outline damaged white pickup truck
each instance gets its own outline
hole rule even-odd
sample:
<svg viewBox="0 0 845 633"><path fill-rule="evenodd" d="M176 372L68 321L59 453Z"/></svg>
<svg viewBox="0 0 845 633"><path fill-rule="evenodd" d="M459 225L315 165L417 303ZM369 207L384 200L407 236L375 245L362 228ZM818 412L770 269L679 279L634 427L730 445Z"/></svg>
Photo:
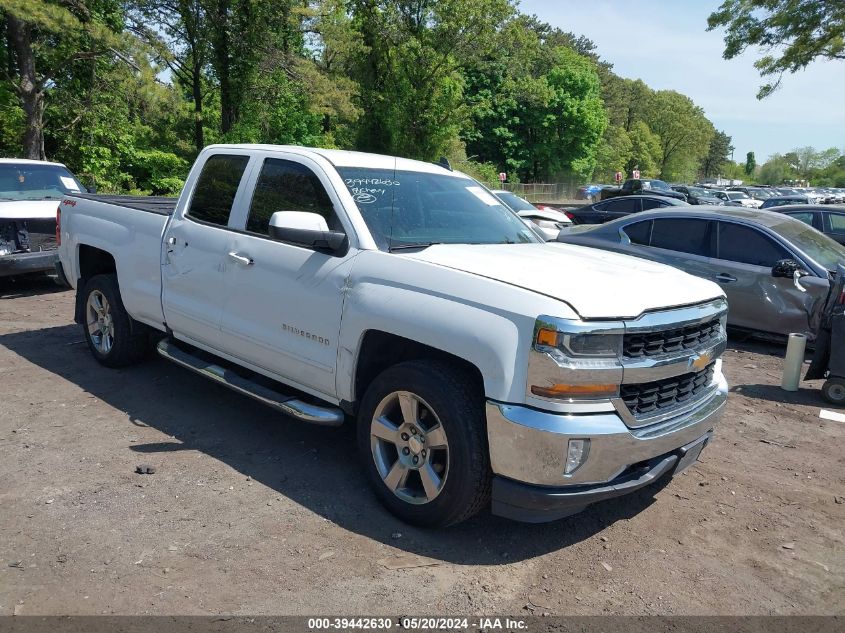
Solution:
<svg viewBox="0 0 845 633"><path fill-rule="evenodd" d="M141 361L153 339L160 355L303 421L331 426L355 419L360 456L377 496L393 513L413 524L440 526L460 522L491 503L494 514L536 523L571 515L594 502L629 493L692 464L710 438L728 395L719 357L724 350L726 305L719 286L660 264L586 248L545 242L476 181L441 166L386 156L284 146L232 145L207 147L198 157L179 200L67 196L61 205L60 254L65 274L77 291L76 314L95 358L108 367Z"/></svg>

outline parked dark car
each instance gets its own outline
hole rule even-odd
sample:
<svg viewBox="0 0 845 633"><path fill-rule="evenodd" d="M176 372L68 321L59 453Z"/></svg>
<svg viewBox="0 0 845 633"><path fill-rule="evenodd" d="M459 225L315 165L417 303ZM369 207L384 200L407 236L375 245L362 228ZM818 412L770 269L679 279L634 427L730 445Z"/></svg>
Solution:
<svg viewBox="0 0 845 633"><path fill-rule="evenodd" d="M652 195L663 196L683 201L687 201L685 195L673 190L665 181L654 179L628 179L623 183L621 187L604 187L601 191L601 200L615 197L633 195Z"/></svg>
<svg viewBox="0 0 845 633"><path fill-rule="evenodd" d="M595 227L579 226L560 233L557 241L633 255L673 266L693 275L717 282L725 291L730 307L727 323L734 328L768 333L782 336L794 332L806 333L811 339L815 334L821 309L829 290L829 271L835 271L839 263L845 263L845 247L798 220L776 212L728 207L697 206L654 210ZM794 278L797 270L799 279L797 283Z"/></svg>
<svg viewBox="0 0 845 633"><path fill-rule="evenodd" d="M685 195L689 204L694 205L721 205L724 203L706 189L701 187L682 185L673 185L672 189L677 192L681 193Z"/></svg>
<svg viewBox="0 0 845 633"><path fill-rule="evenodd" d="M820 231L841 244L845 245L845 207L835 206L801 205L786 205L777 207L776 211L800 220Z"/></svg>
<svg viewBox="0 0 845 633"><path fill-rule="evenodd" d="M566 211L566 215L575 224L600 224L635 213L651 209L675 206L689 206L686 202L668 197L636 195L613 198Z"/></svg>
<svg viewBox="0 0 845 633"><path fill-rule="evenodd" d="M812 204L811 200L808 196L802 195L784 195L780 196L774 196L769 198L764 201L760 208L765 209L779 206L805 204Z"/></svg>

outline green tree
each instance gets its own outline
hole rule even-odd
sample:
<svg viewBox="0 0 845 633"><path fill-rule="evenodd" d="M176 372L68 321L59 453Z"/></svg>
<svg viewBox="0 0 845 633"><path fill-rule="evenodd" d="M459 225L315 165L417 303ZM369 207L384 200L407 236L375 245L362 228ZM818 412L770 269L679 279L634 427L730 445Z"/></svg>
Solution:
<svg viewBox="0 0 845 633"><path fill-rule="evenodd" d="M44 114L47 103L47 93L75 62L109 55L122 58L121 51L126 44L119 32L122 27L119 5L116 0L81 0L67 4L54 0L0 0L0 10L3 14L7 48L6 63L0 70L2 77L15 92L24 114L22 148L24 157L43 160L46 156L44 142Z"/></svg>
<svg viewBox="0 0 845 633"><path fill-rule="evenodd" d="M753 176L756 168L756 161L754 151L747 152L746 160L744 168L745 174L748 176Z"/></svg>
<svg viewBox="0 0 845 633"><path fill-rule="evenodd" d="M628 134L631 142L631 153L626 170L629 174L636 169L640 171L642 177L655 177L659 175L663 152L660 138L652 132L644 121L635 121Z"/></svg>
<svg viewBox="0 0 845 633"><path fill-rule="evenodd" d="M694 104L691 99L675 91L658 91L653 95L646 114L646 121L651 131L659 137L662 152L659 169L661 177L665 179L687 180L692 178L701 160L708 152L715 130L704 114L702 109Z"/></svg>
<svg viewBox="0 0 845 633"><path fill-rule="evenodd" d="M731 137L722 131L716 131L711 139L708 152L702 161L700 171L704 178L709 178L720 173L721 168L728 160L734 149L731 143Z"/></svg>
<svg viewBox="0 0 845 633"><path fill-rule="evenodd" d="M625 172L631 159L633 150L633 144L629 135L623 127L616 125L609 125L604 132L596 152L596 166L593 178L600 181L612 181L617 171Z"/></svg>
<svg viewBox="0 0 845 633"><path fill-rule="evenodd" d="M845 60L845 3L840 0L724 0L720 7L708 17L708 30L726 27L724 59L733 59L749 48L759 48L768 52L754 63L763 78L772 80L761 86L757 96L761 99L769 95L780 86L785 72L793 73L804 68L816 59Z"/></svg>

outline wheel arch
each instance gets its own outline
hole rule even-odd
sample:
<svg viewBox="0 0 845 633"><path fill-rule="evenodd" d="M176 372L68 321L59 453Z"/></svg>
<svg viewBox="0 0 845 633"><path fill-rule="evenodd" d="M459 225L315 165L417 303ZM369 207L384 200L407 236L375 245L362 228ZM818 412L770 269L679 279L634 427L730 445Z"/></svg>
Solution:
<svg viewBox="0 0 845 633"><path fill-rule="evenodd" d="M77 257L79 276L77 281L74 319L76 323L82 323L84 319L83 313L85 301L84 290L87 280L99 274L117 274L116 260L111 253L103 249L85 244L78 244Z"/></svg>
<svg viewBox="0 0 845 633"><path fill-rule="evenodd" d="M356 360L353 383L354 400L348 405L351 413L355 412L367 388L378 375L388 368L402 362L413 360L436 360L449 363L466 371L471 377L482 393L484 392L484 377L479 367L466 359L427 344L392 333L371 328L363 333Z"/></svg>

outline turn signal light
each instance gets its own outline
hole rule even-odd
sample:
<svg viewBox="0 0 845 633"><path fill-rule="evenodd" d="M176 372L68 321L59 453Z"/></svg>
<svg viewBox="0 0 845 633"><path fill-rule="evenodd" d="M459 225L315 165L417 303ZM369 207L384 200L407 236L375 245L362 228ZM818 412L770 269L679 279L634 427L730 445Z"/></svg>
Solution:
<svg viewBox="0 0 845 633"><path fill-rule="evenodd" d="M548 387L532 386L530 391L535 395L548 398L566 398L589 397L614 396L618 394L618 385L612 384L594 384L578 385L554 384Z"/></svg>
<svg viewBox="0 0 845 633"><path fill-rule="evenodd" d="M538 330L536 340L537 344L552 347L557 347L558 343L558 332L548 329L543 328Z"/></svg>

